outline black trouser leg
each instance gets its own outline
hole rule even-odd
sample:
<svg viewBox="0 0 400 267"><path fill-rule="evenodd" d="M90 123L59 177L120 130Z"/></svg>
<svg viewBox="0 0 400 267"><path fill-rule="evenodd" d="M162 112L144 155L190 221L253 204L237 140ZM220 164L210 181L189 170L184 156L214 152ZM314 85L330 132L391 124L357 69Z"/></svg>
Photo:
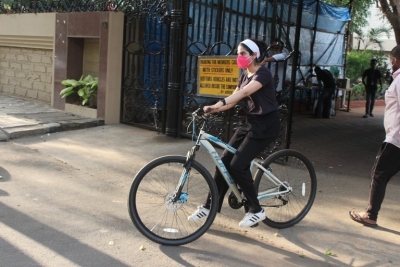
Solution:
<svg viewBox="0 0 400 267"><path fill-rule="evenodd" d="M260 212L262 208L261 207L258 200L256 190L254 186L254 183L250 169L250 164L253 159L268 145L276 139L274 138L258 139L254 139L250 137L246 136L243 142L238 149L231 162L230 168L230 172L235 181L239 185L247 199L249 208L249 212L254 213Z"/></svg>
<svg viewBox="0 0 400 267"><path fill-rule="evenodd" d="M366 93L366 114L371 114L373 110L375 101L376 93L376 91L374 90L367 90Z"/></svg>
<svg viewBox="0 0 400 267"><path fill-rule="evenodd" d="M367 114L371 114L373 112L375 100L376 95L376 91L372 91L371 93L370 91L370 106L369 113Z"/></svg>
<svg viewBox="0 0 400 267"><path fill-rule="evenodd" d="M224 178L217 167L214 175L214 179L216 183L218 191L219 197L219 201L218 212L220 212L223 203L224 197L229 187ZM228 144L237 149L245 138L249 130L245 127L240 127L235 133L230 140ZM232 159L234 155L225 149L221 156L221 159L227 170L230 174L230 167ZM210 194L204 205L205 208L210 209L211 201Z"/></svg>
<svg viewBox="0 0 400 267"><path fill-rule="evenodd" d="M377 220L378 214L385 196L386 187L391 178L400 170L400 148L397 147L389 143L383 143L377 155L371 174L372 181L371 182L369 198L369 203L366 211L369 216L370 220Z"/></svg>
<svg viewBox="0 0 400 267"><path fill-rule="evenodd" d="M320 93L318 99L316 114L317 117L319 118L326 117L330 117L330 113L331 109L333 92L331 93L329 92L333 90L329 88L324 88Z"/></svg>
<svg viewBox="0 0 400 267"><path fill-rule="evenodd" d="M366 91L366 99L365 110L365 114L369 114L370 104L370 96L368 91Z"/></svg>
<svg viewBox="0 0 400 267"><path fill-rule="evenodd" d="M216 172L215 170L214 178L218 191L218 197L219 195L218 204L218 212L222 211L221 210L224 199L224 197L227 192L229 188L228 184L227 183L218 168L216 166ZM230 166L230 161L232 160L233 154L225 150L223 154L221 159L224 164L226 167L228 172L230 173L229 164ZM209 196L206 201L206 202L203 206L208 209L210 209L211 201L211 197L209 194Z"/></svg>
<svg viewBox="0 0 400 267"><path fill-rule="evenodd" d="M275 120L274 118L268 127L270 136L263 139L257 139L249 137L250 125L239 127L228 144L237 149L237 151L234 155L226 150L222 153L221 159L236 184L240 187L248 202L250 212L259 212L261 209L254 186L254 182L250 170L250 163L255 158L272 142L276 139L276 137L279 132L279 119L278 116ZM219 198L219 204L218 211L220 211L223 203L224 197L229 188L218 168L216 168L214 179L218 188ZM210 208L211 201L209 195L203 207Z"/></svg>
<svg viewBox="0 0 400 267"><path fill-rule="evenodd" d="M323 103L324 97L324 90L323 90L319 93L318 98L318 100L316 110L316 117L321 118L322 118Z"/></svg>
<svg viewBox="0 0 400 267"><path fill-rule="evenodd" d="M322 117L326 118L330 118L331 117L332 99L333 93L329 93L327 92L324 94L326 95L323 101L323 104Z"/></svg>

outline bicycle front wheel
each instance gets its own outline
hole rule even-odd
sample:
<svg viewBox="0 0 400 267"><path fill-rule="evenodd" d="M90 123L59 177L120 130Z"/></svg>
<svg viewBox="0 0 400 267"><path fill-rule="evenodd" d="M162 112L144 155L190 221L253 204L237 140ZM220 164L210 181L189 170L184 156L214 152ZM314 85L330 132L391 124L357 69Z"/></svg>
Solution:
<svg viewBox="0 0 400 267"><path fill-rule="evenodd" d="M261 206L265 208L266 218L263 222L271 227L280 229L290 227L294 225L303 219L309 211L314 201L316 195L317 185L316 174L311 162L302 154L296 150L286 149L274 153L267 158L263 164L264 168L270 171L272 175L279 179L284 185L278 183L268 176L270 175L259 168L255 175L255 187L258 192ZM272 196L268 197L267 194L275 194Z"/></svg>
<svg viewBox="0 0 400 267"><path fill-rule="evenodd" d="M217 207L218 195L215 183L209 172L199 163L193 160L191 167L188 173L182 166L186 161L186 157L180 156L164 156L151 161L138 172L132 183L128 200L128 208L131 220L138 230L149 239L160 244L167 245L182 245L194 241L206 232L211 225L217 213ZM207 218L201 221L195 222L189 222L188 217L196 210L197 206L202 205L206 200L210 193L211 199L211 205L210 212ZM180 179L183 174L186 178L180 195L176 197Z"/></svg>

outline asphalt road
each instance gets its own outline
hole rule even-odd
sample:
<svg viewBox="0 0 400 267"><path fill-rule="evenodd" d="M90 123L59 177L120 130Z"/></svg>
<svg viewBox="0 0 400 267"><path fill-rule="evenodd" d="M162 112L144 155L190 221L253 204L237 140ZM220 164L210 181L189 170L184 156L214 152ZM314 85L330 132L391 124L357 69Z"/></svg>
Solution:
<svg viewBox="0 0 400 267"><path fill-rule="evenodd" d="M399 180L394 181L388 189L385 207L381 214L380 228L372 229L356 224L348 218L347 211L353 208L358 209L365 206L369 183L364 174L336 172L329 168L318 167L318 194L313 207L304 220L292 228L281 230L273 229L263 225L253 229L243 230L237 225L243 215L241 211L230 209L226 203L210 230L195 242L179 247L162 246L146 239L134 227L129 218L126 202L131 182L136 172L149 160L167 154L185 154L192 144L190 140L169 138L149 131L122 125L107 125L93 128L18 139L0 144L0 266L217 266L400 266L400 235L398 204ZM200 153L197 159L211 170L212 166L205 154Z"/></svg>

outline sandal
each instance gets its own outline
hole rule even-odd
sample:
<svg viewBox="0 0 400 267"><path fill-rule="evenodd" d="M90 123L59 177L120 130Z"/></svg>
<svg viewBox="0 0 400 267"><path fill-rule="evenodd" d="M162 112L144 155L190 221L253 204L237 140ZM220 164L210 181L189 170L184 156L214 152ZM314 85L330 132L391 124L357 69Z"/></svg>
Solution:
<svg viewBox="0 0 400 267"><path fill-rule="evenodd" d="M367 218L363 218L360 214L356 213L353 211L349 211L349 215L351 219L358 223L363 224L365 226L371 227L375 228L379 226L378 225L375 221L368 219L371 221L376 223L372 223L368 222L365 220Z"/></svg>

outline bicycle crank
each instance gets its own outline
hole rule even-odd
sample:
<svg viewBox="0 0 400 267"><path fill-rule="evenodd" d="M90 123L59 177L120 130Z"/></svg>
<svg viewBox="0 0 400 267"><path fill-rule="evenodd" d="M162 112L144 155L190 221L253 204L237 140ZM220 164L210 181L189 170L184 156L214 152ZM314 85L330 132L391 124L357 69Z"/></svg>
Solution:
<svg viewBox="0 0 400 267"><path fill-rule="evenodd" d="M233 192L231 192L228 198L228 202L230 207L234 209L238 209L242 207L243 205L243 203L239 202L237 198Z"/></svg>

